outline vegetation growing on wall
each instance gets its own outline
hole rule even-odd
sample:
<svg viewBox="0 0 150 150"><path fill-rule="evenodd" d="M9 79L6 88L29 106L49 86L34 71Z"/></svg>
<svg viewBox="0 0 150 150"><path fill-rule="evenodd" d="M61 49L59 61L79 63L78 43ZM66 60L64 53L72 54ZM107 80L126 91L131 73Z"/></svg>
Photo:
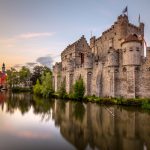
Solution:
<svg viewBox="0 0 150 150"><path fill-rule="evenodd" d="M85 88L84 83L82 78L81 77L77 80L76 81L73 88L73 95L74 99L81 100L84 98L85 90Z"/></svg>
<svg viewBox="0 0 150 150"><path fill-rule="evenodd" d="M60 98L64 99L68 97L67 94L66 89L66 85L64 80L63 83L62 81L59 89L58 92L59 99Z"/></svg>

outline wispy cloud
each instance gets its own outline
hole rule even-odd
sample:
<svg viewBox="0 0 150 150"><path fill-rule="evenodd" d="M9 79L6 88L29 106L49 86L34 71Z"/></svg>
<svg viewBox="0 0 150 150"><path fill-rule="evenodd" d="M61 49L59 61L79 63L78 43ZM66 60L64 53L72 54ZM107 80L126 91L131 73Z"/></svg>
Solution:
<svg viewBox="0 0 150 150"><path fill-rule="evenodd" d="M30 32L32 33L28 33L22 34L18 36L17 37L17 38L22 39L29 39L43 37L52 36L56 33L52 32Z"/></svg>
<svg viewBox="0 0 150 150"><path fill-rule="evenodd" d="M53 59L49 54L48 56L40 57L36 59L36 62L40 63L41 65L46 66L50 68L51 68L53 63Z"/></svg>
<svg viewBox="0 0 150 150"><path fill-rule="evenodd" d="M30 67L32 67L36 65L38 63L32 62L27 62L26 65Z"/></svg>
<svg viewBox="0 0 150 150"><path fill-rule="evenodd" d="M22 40L31 40L37 38L50 37L55 35L55 32L31 32L29 33L25 33L17 35L12 37L8 37L6 38L0 37L0 45L5 47L6 48L10 48L15 46L15 44L16 46L18 42Z"/></svg>

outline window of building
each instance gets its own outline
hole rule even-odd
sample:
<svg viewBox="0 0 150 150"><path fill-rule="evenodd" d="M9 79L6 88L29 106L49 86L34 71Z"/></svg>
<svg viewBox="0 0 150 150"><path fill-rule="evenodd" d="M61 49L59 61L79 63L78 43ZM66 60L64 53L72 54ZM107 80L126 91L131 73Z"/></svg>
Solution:
<svg viewBox="0 0 150 150"><path fill-rule="evenodd" d="M109 40L109 48L113 48L114 46L114 39L112 38L110 39Z"/></svg>
<svg viewBox="0 0 150 150"><path fill-rule="evenodd" d="M137 46L136 51L139 51L139 47L138 48Z"/></svg>
<svg viewBox="0 0 150 150"><path fill-rule="evenodd" d="M127 71L126 67L123 67L123 72L126 72Z"/></svg>
<svg viewBox="0 0 150 150"><path fill-rule="evenodd" d="M135 71L137 72L141 70L140 69L137 65L137 67L135 67Z"/></svg>

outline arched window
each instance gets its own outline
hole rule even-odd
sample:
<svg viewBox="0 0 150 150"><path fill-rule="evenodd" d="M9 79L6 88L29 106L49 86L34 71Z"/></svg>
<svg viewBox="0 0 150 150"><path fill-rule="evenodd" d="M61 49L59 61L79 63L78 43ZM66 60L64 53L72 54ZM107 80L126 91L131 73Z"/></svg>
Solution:
<svg viewBox="0 0 150 150"><path fill-rule="evenodd" d="M126 72L127 71L126 67L123 67L123 72Z"/></svg>

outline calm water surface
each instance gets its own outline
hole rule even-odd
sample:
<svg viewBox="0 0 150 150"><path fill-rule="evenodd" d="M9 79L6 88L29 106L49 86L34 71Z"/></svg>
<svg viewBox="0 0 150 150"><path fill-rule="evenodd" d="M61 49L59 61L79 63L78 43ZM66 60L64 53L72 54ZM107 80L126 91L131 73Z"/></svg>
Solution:
<svg viewBox="0 0 150 150"><path fill-rule="evenodd" d="M100 106L96 104L90 103L82 103L70 101L58 100L46 100L35 97L29 94L16 94L0 93L0 150L73 150L77 149L82 150L86 149L88 150L92 149L109 150L150 150L150 113L140 110L132 108L125 108L114 106Z"/></svg>

